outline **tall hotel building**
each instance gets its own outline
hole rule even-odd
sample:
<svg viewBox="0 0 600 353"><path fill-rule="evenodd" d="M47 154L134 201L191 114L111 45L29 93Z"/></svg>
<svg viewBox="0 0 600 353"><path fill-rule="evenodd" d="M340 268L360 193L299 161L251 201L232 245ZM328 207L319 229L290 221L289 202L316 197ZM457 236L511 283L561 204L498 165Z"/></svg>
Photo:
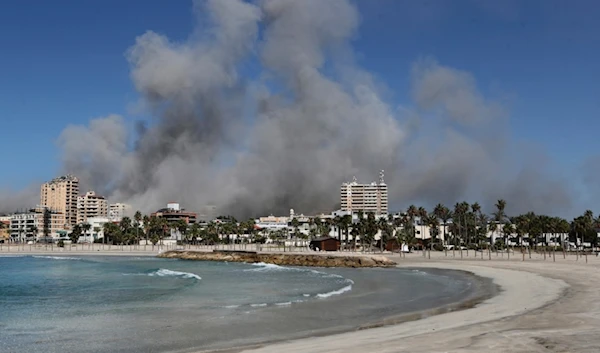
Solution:
<svg viewBox="0 0 600 353"><path fill-rule="evenodd" d="M64 214L65 223L65 227L70 227L77 224L77 204L79 193L79 180L75 177L71 175L66 175L54 179L41 185L41 206L46 207L52 211Z"/></svg>
<svg viewBox="0 0 600 353"><path fill-rule="evenodd" d="M379 176L379 183L373 182L369 184L362 184L357 182L355 177L352 182L346 182L341 185L340 195L341 203L341 210L353 213L361 211L364 213L372 212L377 215L386 215L388 212L388 188L384 181L384 174L382 169Z"/></svg>

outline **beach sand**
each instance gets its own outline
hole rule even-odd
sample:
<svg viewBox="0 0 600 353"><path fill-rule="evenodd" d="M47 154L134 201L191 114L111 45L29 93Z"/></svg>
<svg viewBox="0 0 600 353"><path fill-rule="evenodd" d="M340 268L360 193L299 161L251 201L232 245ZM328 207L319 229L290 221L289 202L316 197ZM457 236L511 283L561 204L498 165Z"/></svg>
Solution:
<svg viewBox="0 0 600 353"><path fill-rule="evenodd" d="M491 278L501 289L500 293L473 308L437 315L399 324L325 336L314 337L230 351L255 353L304 352L384 353L395 352L600 352L600 258L593 256L576 258L573 254L564 259L561 252L556 254L556 263L549 255L545 261L542 255L534 254L523 261L521 254L513 254L509 261L505 255L492 254L492 259L473 257L473 253L460 259L459 252L447 255L433 251L429 260L419 253L402 256L387 256L403 267L430 267L469 271L479 276ZM42 255L65 256L79 255L154 256L159 252L158 248L129 247L95 248L61 249L27 248L7 250L5 245L0 251L0 255Z"/></svg>
<svg viewBox="0 0 600 353"><path fill-rule="evenodd" d="M469 258L445 257L443 253L432 253L432 260L425 259L419 254L410 254L405 258L391 257L403 266L434 267L470 271L480 276L492 278L502 289L500 294L470 309L443 314L401 324L339 334L280 343L239 351L255 353L294 352L340 352L344 353L433 352L600 352L600 259L589 256L587 264L583 257L576 261L574 254L564 260L558 254L555 263L550 256L545 262L541 255L533 255L534 259L522 261L520 254L509 259L492 254L492 260L474 259L472 251Z"/></svg>

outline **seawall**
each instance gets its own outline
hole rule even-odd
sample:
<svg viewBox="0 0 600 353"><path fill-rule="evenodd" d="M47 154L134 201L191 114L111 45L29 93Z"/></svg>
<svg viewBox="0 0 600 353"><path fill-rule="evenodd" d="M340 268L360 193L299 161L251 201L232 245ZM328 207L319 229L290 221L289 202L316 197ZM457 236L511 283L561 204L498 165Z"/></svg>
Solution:
<svg viewBox="0 0 600 353"><path fill-rule="evenodd" d="M287 266L333 267L349 267L353 268L376 267L395 267L396 263L383 256L370 256L366 255L356 256L339 256L315 254L293 254L271 253L262 253L242 251L218 251L208 252L177 250L164 252L158 255L158 257L165 258L173 258L186 260L209 261L260 263L258 262Z"/></svg>

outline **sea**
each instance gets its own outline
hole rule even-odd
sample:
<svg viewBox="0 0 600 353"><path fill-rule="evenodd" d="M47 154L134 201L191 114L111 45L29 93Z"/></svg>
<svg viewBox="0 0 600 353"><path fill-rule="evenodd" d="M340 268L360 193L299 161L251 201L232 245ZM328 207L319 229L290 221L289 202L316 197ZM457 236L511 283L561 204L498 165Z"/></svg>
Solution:
<svg viewBox="0 0 600 353"><path fill-rule="evenodd" d="M372 269L287 267L261 263L255 264L191 261L145 257L59 256L0 256L0 352L186 352L226 349L353 330L380 323L390 318L446 306L490 295L492 288L491 283L465 272L416 268Z"/></svg>

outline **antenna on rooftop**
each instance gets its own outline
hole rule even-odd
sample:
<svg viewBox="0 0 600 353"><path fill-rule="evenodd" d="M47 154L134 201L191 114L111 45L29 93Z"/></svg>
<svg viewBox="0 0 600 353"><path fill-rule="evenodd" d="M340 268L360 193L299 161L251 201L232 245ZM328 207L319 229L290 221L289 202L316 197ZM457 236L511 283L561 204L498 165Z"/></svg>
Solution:
<svg viewBox="0 0 600 353"><path fill-rule="evenodd" d="M356 176L353 176L353 183L357 183L357 179Z"/></svg>
<svg viewBox="0 0 600 353"><path fill-rule="evenodd" d="M384 170L381 170L379 174L379 182L380 184L384 184Z"/></svg>

